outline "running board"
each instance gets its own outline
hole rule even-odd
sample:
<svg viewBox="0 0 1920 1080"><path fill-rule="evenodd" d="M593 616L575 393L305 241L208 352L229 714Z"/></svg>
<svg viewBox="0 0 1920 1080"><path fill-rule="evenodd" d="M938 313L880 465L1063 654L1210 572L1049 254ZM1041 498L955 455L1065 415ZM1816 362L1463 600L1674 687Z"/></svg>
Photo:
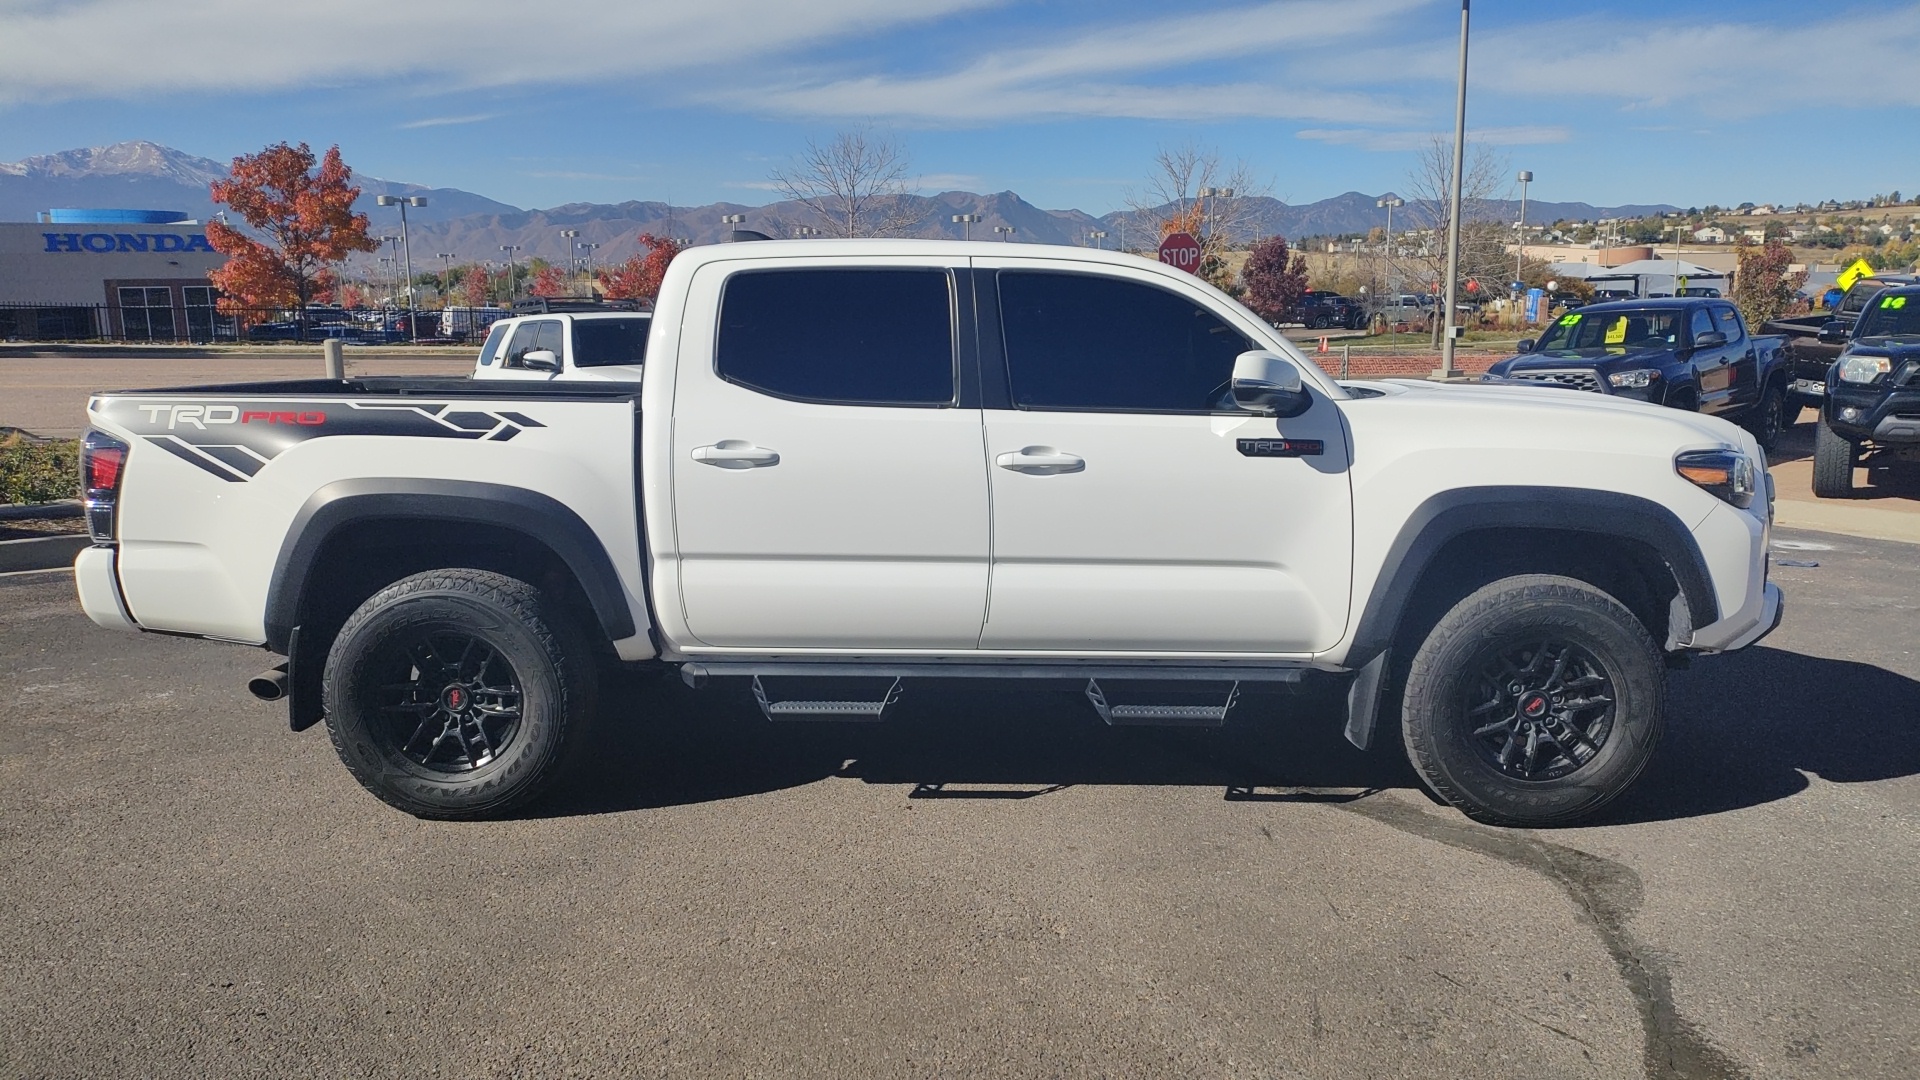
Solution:
<svg viewBox="0 0 1920 1080"><path fill-rule="evenodd" d="M798 700L770 701L760 676L754 675L752 686L755 699L765 718L770 721L836 720L876 722L885 719L886 710L898 701L902 694L900 679L896 676L881 701L835 700Z"/></svg>
<svg viewBox="0 0 1920 1080"><path fill-rule="evenodd" d="M879 677L899 679L981 678L1019 680L1035 679L1132 681L1145 680L1300 684L1309 668L1306 663L1221 661L995 661L908 662L837 660L695 660L681 664L681 677L688 687L701 688L713 677Z"/></svg>
<svg viewBox="0 0 1920 1080"><path fill-rule="evenodd" d="M1109 704L1097 679L1089 679L1084 692L1103 721L1110 726L1177 726L1218 727L1223 725L1239 694L1239 684L1236 680L1229 689L1224 702L1219 705L1140 704Z"/></svg>

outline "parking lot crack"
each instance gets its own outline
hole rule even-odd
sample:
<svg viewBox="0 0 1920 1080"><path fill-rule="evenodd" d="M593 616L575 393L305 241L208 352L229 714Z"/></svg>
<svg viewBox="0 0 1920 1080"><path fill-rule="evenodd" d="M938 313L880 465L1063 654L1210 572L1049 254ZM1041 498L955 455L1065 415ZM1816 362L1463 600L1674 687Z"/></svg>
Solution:
<svg viewBox="0 0 1920 1080"><path fill-rule="evenodd" d="M1642 886L1638 874L1623 864L1518 831L1485 827L1463 819L1449 820L1391 799L1373 797L1330 805L1408 834L1501 861L1539 875L1554 883L1572 902L1579 918L1594 931L1611 957L1636 1007L1643 1031L1643 1070L1648 1080L1746 1080L1748 1073L1680 1013L1672 998L1671 978L1664 959L1637 939L1626 925L1642 903ZM1529 1016L1531 1022L1586 1046L1583 1040Z"/></svg>

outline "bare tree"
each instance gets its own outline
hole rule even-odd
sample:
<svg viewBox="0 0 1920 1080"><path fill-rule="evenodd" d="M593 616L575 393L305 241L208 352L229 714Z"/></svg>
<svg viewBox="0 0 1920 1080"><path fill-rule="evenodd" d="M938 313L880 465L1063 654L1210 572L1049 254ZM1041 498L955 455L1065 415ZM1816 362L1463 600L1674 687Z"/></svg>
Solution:
<svg viewBox="0 0 1920 1080"><path fill-rule="evenodd" d="M1243 159L1230 163L1223 162L1217 150L1190 142L1174 148L1160 147L1143 187L1125 193L1134 228L1142 233L1141 246L1152 244L1175 232L1185 232L1197 238L1202 248L1201 276L1225 289L1233 276L1223 256L1234 245L1246 245L1256 240L1252 199L1270 193L1271 185L1257 179L1250 164ZM1201 191L1231 189L1233 196L1201 197Z"/></svg>
<svg viewBox="0 0 1920 1080"><path fill-rule="evenodd" d="M1404 236L1387 246L1396 277L1427 289L1438 286L1438 295L1445 296L1446 237L1451 225L1452 163L1453 144L1450 138L1436 135L1422 148L1408 177L1407 212L1415 236ZM1484 144L1468 143L1461 189L1460 273L1463 281L1476 281L1484 289L1511 277L1511 256L1506 247L1511 230L1499 201L1511 194L1506 161ZM1437 349L1442 317L1434 320L1434 345Z"/></svg>
<svg viewBox="0 0 1920 1080"><path fill-rule="evenodd" d="M829 236L848 237L901 235L914 225L918 217L905 197L910 162L904 149L896 140L864 130L842 131L824 145L808 140L807 149L789 167L773 171L770 177L780 194L806 208Z"/></svg>

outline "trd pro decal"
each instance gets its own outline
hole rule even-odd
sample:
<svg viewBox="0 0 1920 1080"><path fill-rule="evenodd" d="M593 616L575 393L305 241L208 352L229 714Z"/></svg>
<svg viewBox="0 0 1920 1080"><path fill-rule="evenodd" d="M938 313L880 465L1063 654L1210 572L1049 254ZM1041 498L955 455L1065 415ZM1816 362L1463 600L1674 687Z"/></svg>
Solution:
<svg viewBox="0 0 1920 1080"><path fill-rule="evenodd" d="M92 400L89 410L224 480L243 483L289 447L318 437L349 435L506 441L525 429L545 426L521 413L453 404L370 404L336 401L241 400L225 401L163 401L106 397Z"/></svg>

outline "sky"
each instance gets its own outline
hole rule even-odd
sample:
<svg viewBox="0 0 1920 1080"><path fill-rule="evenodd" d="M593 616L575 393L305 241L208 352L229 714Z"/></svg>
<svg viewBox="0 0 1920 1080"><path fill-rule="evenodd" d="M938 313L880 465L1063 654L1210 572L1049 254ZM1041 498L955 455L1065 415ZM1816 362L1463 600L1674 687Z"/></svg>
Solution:
<svg viewBox="0 0 1920 1080"><path fill-rule="evenodd" d="M1460 16L1459 0L1276 0L1267 3L1128 0L574 0L552 5L516 0L351 0L271 5L259 0L0 0L0 161L139 138L221 161L281 140L336 145L359 174L471 191L530 209L580 201L774 202L769 177L807 147L847 129L868 129L904 147L917 190L1015 191L1042 207L1106 213L1143 189L1157 150L1191 143L1246 165L1267 193L1296 204L1356 191L1406 190L1417 147L1452 126ZM1511 171L1530 169L1534 200L1693 205L1856 198L1896 190L1920 193L1920 3L1624 0L1581 4L1483 0L1473 8L1467 115L1470 138L1491 145Z"/></svg>

